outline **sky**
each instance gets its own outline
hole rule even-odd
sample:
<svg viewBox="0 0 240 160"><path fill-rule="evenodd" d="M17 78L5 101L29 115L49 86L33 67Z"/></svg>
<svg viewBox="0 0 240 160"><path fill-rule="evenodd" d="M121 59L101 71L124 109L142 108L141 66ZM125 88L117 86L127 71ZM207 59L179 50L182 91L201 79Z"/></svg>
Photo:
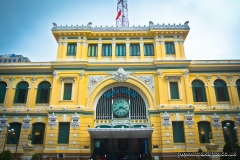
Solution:
<svg viewBox="0 0 240 160"><path fill-rule="evenodd" d="M116 26L115 20L117 12L117 0L0 0L0 55L11 54L22 55L27 57L33 62L41 62L56 61L57 47L57 43L51 31L53 21L59 25L87 25L88 22L92 22L93 26ZM240 44L240 0L128 0L128 15L130 26L148 25L150 21L161 24L174 24L182 24L186 21L189 21L190 31L184 44L186 57L189 60L205 60L240 59L240 54L239 50Z"/></svg>

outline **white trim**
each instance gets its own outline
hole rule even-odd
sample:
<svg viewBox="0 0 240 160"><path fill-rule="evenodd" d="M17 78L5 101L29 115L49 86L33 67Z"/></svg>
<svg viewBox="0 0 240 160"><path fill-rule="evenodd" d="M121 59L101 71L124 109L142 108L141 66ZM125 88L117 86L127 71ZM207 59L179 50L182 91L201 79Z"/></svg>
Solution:
<svg viewBox="0 0 240 160"><path fill-rule="evenodd" d="M202 121L206 121L206 116L204 115L202 115Z"/></svg>

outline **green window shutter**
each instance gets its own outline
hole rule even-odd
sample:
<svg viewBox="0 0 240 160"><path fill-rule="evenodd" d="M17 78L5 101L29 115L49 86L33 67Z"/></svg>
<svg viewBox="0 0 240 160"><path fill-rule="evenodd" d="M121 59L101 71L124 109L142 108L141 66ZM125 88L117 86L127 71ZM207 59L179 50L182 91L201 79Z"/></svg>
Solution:
<svg viewBox="0 0 240 160"><path fill-rule="evenodd" d="M64 86L64 93L63 100L71 100L72 90L72 83L65 83Z"/></svg>
<svg viewBox="0 0 240 160"><path fill-rule="evenodd" d="M68 144L69 142L69 137L70 123L66 122L61 122L60 124L59 122L59 126L58 139L58 143L61 144Z"/></svg>
<svg viewBox="0 0 240 160"><path fill-rule="evenodd" d="M67 49L67 56L75 56L76 54L76 48L77 44L75 43L69 43Z"/></svg>
<svg viewBox="0 0 240 160"><path fill-rule="evenodd" d="M206 93L205 88L203 82L202 82L199 80L194 80L192 83L192 89L194 102L206 102Z"/></svg>
<svg viewBox="0 0 240 160"><path fill-rule="evenodd" d="M112 45L110 44L103 44L102 47L102 56L112 56Z"/></svg>
<svg viewBox="0 0 240 160"><path fill-rule="evenodd" d="M6 91L7 84L4 82L0 82L0 103L4 103L4 102Z"/></svg>
<svg viewBox="0 0 240 160"><path fill-rule="evenodd" d="M131 44L130 47L130 56L140 56L140 48L139 44Z"/></svg>
<svg viewBox="0 0 240 160"><path fill-rule="evenodd" d="M51 86L49 82L41 82L38 87L38 89L36 103L48 103L49 101L50 92L50 88Z"/></svg>
<svg viewBox="0 0 240 160"><path fill-rule="evenodd" d="M14 99L14 103L26 103L27 98L28 94L28 83L26 82L20 82L17 86Z"/></svg>
<svg viewBox="0 0 240 160"><path fill-rule="evenodd" d="M172 42L165 42L165 48L166 54L175 54L174 43Z"/></svg>
<svg viewBox="0 0 240 160"><path fill-rule="evenodd" d="M181 143L185 142L184 131L184 129L183 122L172 122L173 134L174 143Z"/></svg>
<svg viewBox="0 0 240 160"><path fill-rule="evenodd" d="M178 83L179 82L170 82L170 91L171 99L179 99Z"/></svg>
<svg viewBox="0 0 240 160"><path fill-rule="evenodd" d="M15 134L13 135L15 136L8 136L7 143L8 144L17 144L17 143L19 140L21 129L21 123L13 122L15 123L10 123L10 128L8 129L14 129Z"/></svg>
<svg viewBox="0 0 240 160"><path fill-rule="evenodd" d="M43 144L44 139L45 125L44 123L35 123L33 124L32 135L32 144Z"/></svg>
<svg viewBox="0 0 240 160"><path fill-rule="evenodd" d="M225 82L224 82L221 80L216 80L214 83L214 87L217 101L229 101L229 97L227 88Z"/></svg>
<svg viewBox="0 0 240 160"><path fill-rule="evenodd" d="M154 56L154 53L153 44L144 44L144 56Z"/></svg>
<svg viewBox="0 0 240 160"><path fill-rule="evenodd" d="M209 134L211 131L210 127L210 123L208 122L198 122L198 126L199 136L200 143L209 143Z"/></svg>
<svg viewBox="0 0 240 160"><path fill-rule="evenodd" d="M88 46L88 57L96 57L98 52L98 47L99 46L95 45L92 44Z"/></svg>
<svg viewBox="0 0 240 160"><path fill-rule="evenodd" d="M126 45L124 44L117 44L116 47L116 56L126 56Z"/></svg>

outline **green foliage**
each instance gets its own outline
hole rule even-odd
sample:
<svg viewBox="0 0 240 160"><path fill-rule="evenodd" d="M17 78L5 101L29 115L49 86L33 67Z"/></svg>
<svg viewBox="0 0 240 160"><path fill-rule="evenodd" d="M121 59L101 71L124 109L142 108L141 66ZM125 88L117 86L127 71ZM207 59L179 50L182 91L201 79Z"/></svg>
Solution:
<svg viewBox="0 0 240 160"><path fill-rule="evenodd" d="M38 154L35 153L32 157L32 159L36 159L39 158Z"/></svg>
<svg viewBox="0 0 240 160"><path fill-rule="evenodd" d="M232 152L232 148L235 153L236 151L236 155L235 160L238 159L240 159L240 146L236 143L232 142L232 146L231 143L229 141L224 145L223 150L223 152L226 153L231 154ZM227 156L223 156L222 159L225 160L232 160L235 158Z"/></svg>
<svg viewBox="0 0 240 160"><path fill-rule="evenodd" d="M12 156L10 150L6 150L4 151L4 155L3 159L6 160L12 160ZM2 153L0 153L0 158L2 158Z"/></svg>

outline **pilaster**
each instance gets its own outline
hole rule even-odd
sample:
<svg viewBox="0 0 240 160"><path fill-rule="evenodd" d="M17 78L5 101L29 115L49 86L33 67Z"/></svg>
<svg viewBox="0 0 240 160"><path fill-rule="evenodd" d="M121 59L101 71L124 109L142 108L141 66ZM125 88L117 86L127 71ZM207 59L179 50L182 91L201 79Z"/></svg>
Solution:
<svg viewBox="0 0 240 160"><path fill-rule="evenodd" d="M82 55L82 51L81 53L82 50L81 37L78 37L77 45L76 54L76 59L81 59Z"/></svg>
<svg viewBox="0 0 240 160"><path fill-rule="evenodd" d="M184 43L183 38L181 35L179 41L180 42L179 47L180 47L180 51L181 59L186 59L185 54L184 47Z"/></svg>
<svg viewBox="0 0 240 160"><path fill-rule="evenodd" d="M130 45L129 38L126 38L126 60L129 61L130 59Z"/></svg>
<svg viewBox="0 0 240 160"><path fill-rule="evenodd" d="M83 37L82 46L82 60L86 60L87 54L87 46L88 46L86 37Z"/></svg>
<svg viewBox="0 0 240 160"><path fill-rule="evenodd" d="M144 60L144 45L143 38L141 36L140 43L140 60Z"/></svg>
<svg viewBox="0 0 240 160"><path fill-rule="evenodd" d="M103 39L99 38L98 45L98 61L101 61L102 59L102 41L101 40Z"/></svg>
<svg viewBox="0 0 240 160"><path fill-rule="evenodd" d="M116 56L115 52L116 48L116 42L114 37L112 40L112 61L115 61L116 60Z"/></svg>
<svg viewBox="0 0 240 160"><path fill-rule="evenodd" d="M156 36L155 40L154 44L155 42L155 59L157 59L157 60L161 58L161 57L160 53L161 55L160 50L160 46L158 36Z"/></svg>
<svg viewBox="0 0 240 160"><path fill-rule="evenodd" d="M175 53L176 57L174 58L178 59L181 59L182 57L181 56L179 44L177 37L178 36L174 36L174 41L175 49Z"/></svg>
<svg viewBox="0 0 240 160"><path fill-rule="evenodd" d="M165 43L164 36L161 36L160 43L161 41L160 47L161 45L160 49L161 48L162 57L163 59L166 58L165 45Z"/></svg>
<svg viewBox="0 0 240 160"><path fill-rule="evenodd" d="M61 36L58 42L58 49L57 56L57 60L60 60L62 58L63 50L63 45L62 38Z"/></svg>
<svg viewBox="0 0 240 160"><path fill-rule="evenodd" d="M62 52L62 60L65 60L67 56L67 48L68 44L67 41L67 37L65 37L64 40Z"/></svg>

